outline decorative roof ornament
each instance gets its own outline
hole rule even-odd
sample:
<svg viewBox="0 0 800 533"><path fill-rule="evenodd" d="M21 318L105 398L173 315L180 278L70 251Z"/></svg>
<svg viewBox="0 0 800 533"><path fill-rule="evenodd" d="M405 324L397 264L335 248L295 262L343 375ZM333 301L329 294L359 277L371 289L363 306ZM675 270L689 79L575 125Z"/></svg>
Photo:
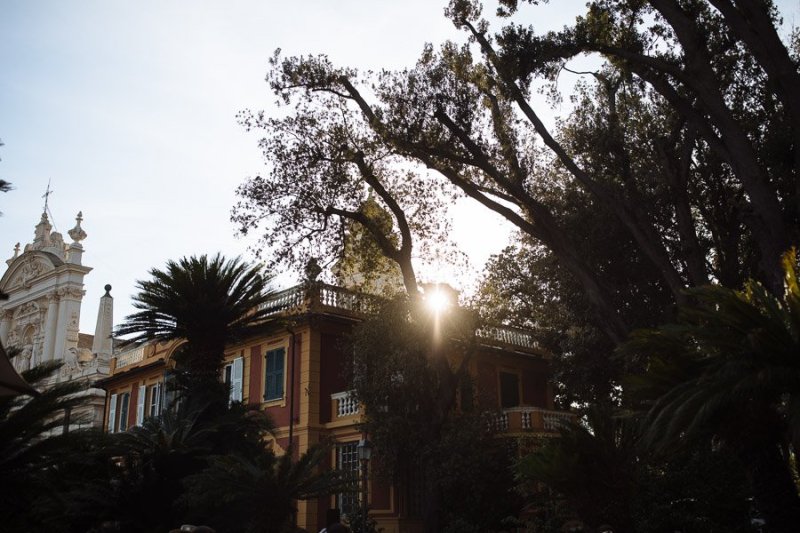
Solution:
<svg viewBox="0 0 800 533"><path fill-rule="evenodd" d="M42 212L40 221L35 228L35 235L33 243L30 244L31 249L38 250L50 246L51 242L50 238L52 226L50 223L46 212ZM28 248L26 245L26 252Z"/></svg>
<svg viewBox="0 0 800 533"><path fill-rule="evenodd" d="M79 211L76 217L76 223L75 227L68 231L68 235L72 238L73 242L78 243L86 238L87 236L86 232L82 229L81 225L82 219L83 221L82 211Z"/></svg>

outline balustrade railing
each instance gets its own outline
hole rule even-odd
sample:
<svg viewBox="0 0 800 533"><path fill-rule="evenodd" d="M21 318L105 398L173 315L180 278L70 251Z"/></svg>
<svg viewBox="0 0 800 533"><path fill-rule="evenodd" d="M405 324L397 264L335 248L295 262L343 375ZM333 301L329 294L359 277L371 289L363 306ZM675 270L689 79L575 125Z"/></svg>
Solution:
<svg viewBox="0 0 800 533"><path fill-rule="evenodd" d="M272 314L276 314L286 312L293 309L302 309L305 297L305 286L299 285L276 293L264 306Z"/></svg>
<svg viewBox="0 0 800 533"><path fill-rule="evenodd" d="M382 299L377 296L363 293L359 293L331 285L319 285L319 301L322 306L348 311L361 314L367 314L377 312Z"/></svg>
<svg viewBox="0 0 800 533"><path fill-rule="evenodd" d="M341 287L321 283L310 286L300 285L279 292L264 306L273 314L300 312L307 311L316 306L362 315L373 313L377 311L383 299L379 296L352 291ZM528 349L536 349L540 347L531 331L505 326L485 326L476 332L477 337L490 341Z"/></svg>
<svg viewBox="0 0 800 533"><path fill-rule="evenodd" d="M485 326L477 331L476 334L478 337L499 342L506 344L532 349L538 348L538 344L530 331L520 329L506 326Z"/></svg>
<svg viewBox="0 0 800 533"><path fill-rule="evenodd" d="M331 395L331 399L335 404L335 413L337 418L350 416L358 414L360 410L359 402L356 400L351 391L347 391L336 393Z"/></svg>
<svg viewBox="0 0 800 533"><path fill-rule="evenodd" d="M568 412L551 410L534 407L523 407L506 408L500 413L492 413L489 420L489 430L495 432L504 432L509 430L540 431L554 432L574 419L574 415Z"/></svg>
<svg viewBox="0 0 800 533"><path fill-rule="evenodd" d="M487 417L487 428L489 432L503 432L507 431L509 426L508 421L508 414L504 412L500 413L490 413Z"/></svg>
<svg viewBox="0 0 800 533"><path fill-rule="evenodd" d="M573 418L572 414L556 411L542 411L544 430L556 431L563 426L569 423Z"/></svg>
<svg viewBox="0 0 800 533"><path fill-rule="evenodd" d="M116 356L116 367L117 369L135 364L144 360L144 346L140 346L121 353Z"/></svg>

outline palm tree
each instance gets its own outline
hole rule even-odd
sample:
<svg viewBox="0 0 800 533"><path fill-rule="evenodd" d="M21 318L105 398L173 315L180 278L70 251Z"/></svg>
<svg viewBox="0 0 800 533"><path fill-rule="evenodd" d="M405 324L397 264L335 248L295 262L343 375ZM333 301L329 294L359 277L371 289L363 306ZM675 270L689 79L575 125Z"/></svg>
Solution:
<svg viewBox="0 0 800 533"><path fill-rule="evenodd" d="M651 330L635 332L623 352L648 356L648 371L644 376L631 379L630 383L645 407L645 443L652 449L664 451L692 438L714 439L733 448L748 471L758 509L765 516L770 531L795 531L800 519L800 501L789 464L789 442L800 436L800 293L796 255L794 249L784 256L785 292L779 299L757 282L749 281L742 292L715 286L698 288L688 292L691 303L680 308L678 323Z"/></svg>
<svg viewBox="0 0 800 533"><path fill-rule="evenodd" d="M260 453L248 455L230 454L211 458L209 467L185 480L186 492L182 501L192 516L220 530L245 533L278 533L286 530L294 511L294 501L319 497L350 489L350 479L338 471L322 468L330 448L323 443L310 447L297 461L293 461L291 451L277 457L271 450L262 448Z"/></svg>
<svg viewBox="0 0 800 533"><path fill-rule="evenodd" d="M207 468L212 458L230 455L257 456L265 451L263 437L272 431L273 424L266 414L237 403L210 418L206 412L214 406L197 409L184 401L176 410L165 411L162 416L145 419L141 426L136 426L123 433L101 435L86 447L81 457L65 461L64 470L83 469L83 477L60 487L63 496L50 514L60 513L61 517L81 531L94 527L104 531L127 532L164 532L184 521L185 513L179 501L185 491L185 479Z"/></svg>
<svg viewBox="0 0 800 533"><path fill-rule="evenodd" d="M210 258L206 255L184 258L178 261L168 261L165 270L155 269L150 270L151 280L136 282L139 293L134 296L134 307L139 311L127 317L122 325L117 328L116 335L133 335L128 341L165 341L185 339L187 343L183 362L188 376L187 388L202 394L204 398L220 399L222 395L212 395L224 389L218 377L226 345L262 333L270 324L268 302L272 295L269 289L270 278L262 275L260 266L253 267L237 258L228 260L218 254Z"/></svg>
<svg viewBox="0 0 800 533"><path fill-rule="evenodd" d="M19 396L15 397L8 396L0 397L0 476L2 480L4 497L0 498L0 523L5 531L35 531L38 518L33 511L33 504L51 489L48 481L47 472L58 466L60 455L76 451L74 434L57 434L65 423L65 413L84 402L84 398L77 394L84 386L77 383L60 383L44 388L41 393L32 397ZM24 372L22 376L30 385L42 387L57 371L62 364L49 362Z"/></svg>
<svg viewBox="0 0 800 533"><path fill-rule="evenodd" d="M627 532L636 530L632 523L631 506L639 467L635 450L638 431L636 424L631 420L615 415L612 405L595 405L587 410L585 423L572 422L560 428L560 438L550 440L534 452L525 456L518 462L516 470L518 479L529 494L547 502L547 493L541 490L540 482L563 496L583 521L595 527L607 522L614 526L614 531Z"/></svg>

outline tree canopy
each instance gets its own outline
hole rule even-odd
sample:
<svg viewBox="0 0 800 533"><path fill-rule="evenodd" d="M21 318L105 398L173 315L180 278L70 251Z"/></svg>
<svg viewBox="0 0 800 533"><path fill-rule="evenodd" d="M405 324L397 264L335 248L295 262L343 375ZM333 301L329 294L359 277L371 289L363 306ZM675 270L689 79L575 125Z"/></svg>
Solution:
<svg viewBox="0 0 800 533"><path fill-rule="evenodd" d="M275 172L249 181L241 190L245 200L234 216L245 231L267 214L279 221L267 237L268 243L284 242L279 253L293 255L308 247L293 245L310 235L331 237L321 254L333 253L337 229L329 226L333 215L347 216L369 227L375 224L356 212L367 185L374 188L378 199L393 215L400 245L392 246L384 232L374 232L384 252L397 259L410 257L410 223L429 233L438 208L436 191L454 188L503 216L548 249L579 283L604 333L617 343L631 330L597 261L580 253L580 239L566 227L552 199L566 189L577 188L589 207L607 210L635 248L631 258L656 272L658 282L679 302L684 288L714 280L735 285L753 274L776 293L780 288L779 255L797 238L796 131L792 86L797 75L793 50L777 37L776 12L771 4L753 0L731 7L727 1L590 1L585 15L562 31L537 36L531 27L511 20L492 35L477 3L455 0L446 13L466 33L467 42L428 46L414 68L365 74L332 65L325 56L274 58L268 80L276 96L295 107L286 119L271 119L256 114L247 124L268 126L272 133L262 144ZM603 62L578 90L576 112L554 131L548 128L531 102L534 80L552 84L577 54L598 54ZM739 20L745 12L765 28L760 42ZM503 2L503 14L514 18L521 9L516 2ZM408 288L413 272L407 264L403 274ZM404 171L423 167L434 173Z"/></svg>

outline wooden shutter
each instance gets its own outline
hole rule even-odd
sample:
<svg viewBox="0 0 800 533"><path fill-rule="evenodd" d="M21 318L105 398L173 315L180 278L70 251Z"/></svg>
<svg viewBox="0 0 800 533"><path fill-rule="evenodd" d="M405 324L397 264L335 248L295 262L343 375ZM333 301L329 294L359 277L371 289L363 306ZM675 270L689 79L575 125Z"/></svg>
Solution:
<svg viewBox="0 0 800 533"><path fill-rule="evenodd" d="M116 428L115 424L116 418L117 394L112 394L110 398L109 407L109 411L107 427L107 431L110 433L114 433Z"/></svg>
<svg viewBox="0 0 800 533"><path fill-rule="evenodd" d="M120 413L118 427L121 432L127 430L128 424L128 416L130 397L130 393L123 393L120 397L121 404L120 407Z"/></svg>
<svg viewBox="0 0 800 533"><path fill-rule="evenodd" d="M231 401L235 401L242 402L243 361L244 362L242 357L234 359L232 366L230 387L231 385Z"/></svg>
<svg viewBox="0 0 800 533"><path fill-rule="evenodd" d="M265 382L265 400L271 400L279 399L283 397L284 365L284 358L285 350L282 348L268 351L266 355Z"/></svg>
<svg viewBox="0 0 800 533"><path fill-rule="evenodd" d="M136 425L140 425L144 422L145 415L146 386L140 385L138 389L137 403L136 418Z"/></svg>
<svg viewBox="0 0 800 533"><path fill-rule="evenodd" d="M162 383L156 383L153 389L154 404L154 408L155 416L159 416L162 411L162 394L163 396L162 387Z"/></svg>

